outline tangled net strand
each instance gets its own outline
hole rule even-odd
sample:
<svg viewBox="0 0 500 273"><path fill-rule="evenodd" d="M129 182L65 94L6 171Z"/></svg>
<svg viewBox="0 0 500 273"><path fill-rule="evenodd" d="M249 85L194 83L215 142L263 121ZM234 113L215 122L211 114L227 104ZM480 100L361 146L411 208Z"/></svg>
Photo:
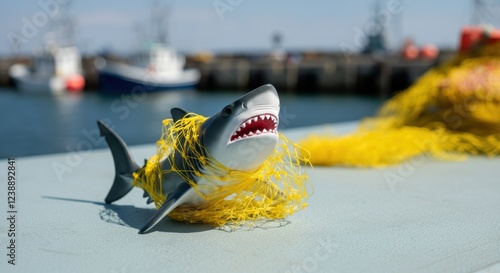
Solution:
<svg viewBox="0 0 500 273"><path fill-rule="evenodd" d="M134 185L144 189L150 196L158 209L165 201L167 197L162 194L163 175L170 173L176 173L193 188L205 202L198 206L179 206L167 215L174 220L217 225L215 226L250 224L260 219L280 219L292 214L306 207L308 195L308 179L301 162L309 162L309 156L306 150L289 140L280 132L278 146L264 163L257 170L248 172L232 170L213 159L201 144L199 136L199 128L207 118L196 114L189 114L175 122L171 119L163 120L163 129L161 138L157 142L157 153L150 158L144 168L134 174ZM178 166L174 164L176 153L183 158L184 166ZM162 160L168 160L173 168L166 170L161 170ZM195 181L195 177L206 180L207 185L198 185Z"/></svg>
<svg viewBox="0 0 500 273"><path fill-rule="evenodd" d="M312 134L298 143L310 152L312 165L336 165L366 167L384 166L398 163L420 155L427 154L446 159L462 159L468 154L493 156L500 155L500 42L469 52L460 54L446 63L429 71L410 87L386 102L376 117L363 120L357 131L344 136Z"/></svg>

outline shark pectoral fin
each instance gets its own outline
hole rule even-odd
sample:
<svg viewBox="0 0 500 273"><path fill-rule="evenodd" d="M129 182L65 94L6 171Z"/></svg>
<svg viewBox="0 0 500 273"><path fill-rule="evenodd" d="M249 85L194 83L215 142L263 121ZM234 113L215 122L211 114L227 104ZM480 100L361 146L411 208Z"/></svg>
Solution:
<svg viewBox="0 0 500 273"><path fill-rule="evenodd" d="M140 229L139 234L143 234L147 232L157 224L177 206L174 206L176 200L171 200L169 201L164 203L160 208L146 224Z"/></svg>
<svg viewBox="0 0 500 273"><path fill-rule="evenodd" d="M190 198L189 192L192 191L192 187L188 183L184 183L180 184L172 194L170 194L165 202L158 210L148 222L140 229L139 234L143 234L147 232L162 220L166 216L173 210L178 206L183 203Z"/></svg>

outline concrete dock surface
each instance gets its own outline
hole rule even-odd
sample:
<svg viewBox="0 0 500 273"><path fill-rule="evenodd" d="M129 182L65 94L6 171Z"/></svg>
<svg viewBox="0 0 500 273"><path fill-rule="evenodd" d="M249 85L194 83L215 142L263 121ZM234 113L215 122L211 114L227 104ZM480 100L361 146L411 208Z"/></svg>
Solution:
<svg viewBox="0 0 500 273"><path fill-rule="evenodd" d="M500 272L500 159L475 156L459 162L442 161L428 157L409 161L389 168L364 169L339 167L317 167L306 169L314 187L314 193L310 198L308 207L282 221L268 222L251 229L243 228L232 232L207 226L176 222L166 219L149 234L139 235L138 230L155 212L153 204L147 206L141 190L135 189L124 198L111 205L103 203L114 177L114 168L110 150L89 150L78 154L59 154L20 158L16 158L16 212L8 214L7 181L8 160L1 160L0 219L0 272L265 272ZM289 130L284 133L295 141L310 133L332 130L341 133L352 130L357 124L354 122ZM133 146L130 150L138 163L155 152L154 145ZM11 214L15 214L15 265L9 264L10 240L9 231Z"/></svg>

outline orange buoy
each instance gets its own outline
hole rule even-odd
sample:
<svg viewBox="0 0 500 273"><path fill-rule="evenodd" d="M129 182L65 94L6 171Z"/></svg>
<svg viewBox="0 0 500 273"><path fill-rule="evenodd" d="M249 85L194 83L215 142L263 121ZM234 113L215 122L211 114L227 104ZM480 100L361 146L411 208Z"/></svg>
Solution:
<svg viewBox="0 0 500 273"><path fill-rule="evenodd" d="M419 55L419 50L411 39L407 39L405 42L402 52L402 55L404 59L409 60L415 60Z"/></svg>
<svg viewBox="0 0 500 273"><path fill-rule="evenodd" d="M422 47L420 51L420 56L425 59L432 60L438 57L439 52L438 48L434 45L430 44L427 44Z"/></svg>
<svg viewBox="0 0 500 273"><path fill-rule="evenodd" d="M66 89L71 92L78 92L82 90L85 84L85 80L83 76L76 74L77 75L72 75L67 78L66 81Z"/></svg>

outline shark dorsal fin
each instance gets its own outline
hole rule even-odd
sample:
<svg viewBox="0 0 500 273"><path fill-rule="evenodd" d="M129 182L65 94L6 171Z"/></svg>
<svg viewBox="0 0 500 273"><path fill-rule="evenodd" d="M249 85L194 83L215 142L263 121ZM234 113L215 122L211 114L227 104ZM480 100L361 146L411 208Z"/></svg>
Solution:
<svg viewBox="0 0 500 273"><path fill-rule="evenodd" d="M172 108L171 111L171 115L174 121L175 122L181 119L186 115L188 114L188 112L180 108Z"/></svg>

